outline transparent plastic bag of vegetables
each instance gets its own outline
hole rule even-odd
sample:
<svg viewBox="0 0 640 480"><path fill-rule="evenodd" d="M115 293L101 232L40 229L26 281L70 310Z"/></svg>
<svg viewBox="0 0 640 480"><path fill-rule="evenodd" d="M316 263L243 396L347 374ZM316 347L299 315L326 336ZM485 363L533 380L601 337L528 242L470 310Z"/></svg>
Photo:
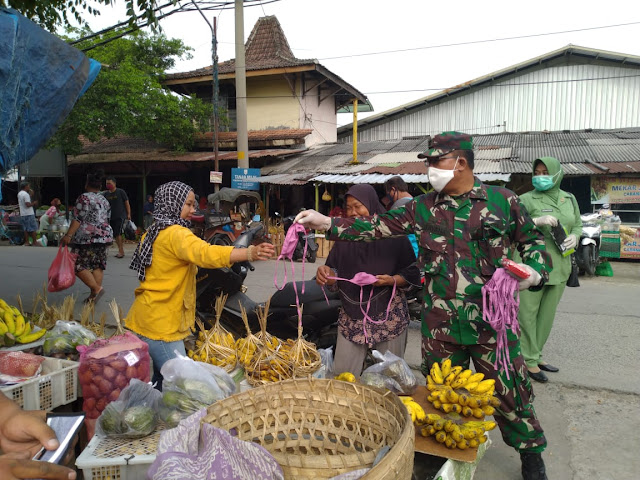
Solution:
<svg viewBox="0 0 640 480"><path fill-rule="evenodd" d="M182 420L195 412L235 393L236 385L232 377L223 368L201 362L197 362L187 357L179 355L163 364L161 371L163 378L163 384L162 401L159 406L160 417L170 427L174 427Z"/></svg>
<svg viewBox="0 0 640 480"><path fill-rule="evenodd" d="M73 357L72 359L78 359L78 354L76 347L80 345L88 346L92 343L97 340L96 334L74 321L68 321L58 320L53 328L48 331L44 337L43 352L45 356L64 358Z"/></svg>
<svg viewBox="0 0 640 480"><path fill-rule="evenodd" d="M361 383L373 386L387 388L397 394L408 395L412 394L415 390L417 386L417 379L405 361L388 350L384 355L376 350L372 350L373 357L379 362L367 368L362 374L360 379Z"/></svg>
<svg viewBox="0 0 640 480"><path fill-rule="evenodd" d="M150 379L150 358L147 344L132 333L126 333L97 341L88 346L78 346L77 348L80 353L78 376L84 398L83 407L87 419L96 419L109 403L116 400L132 379L137 379L147 383Z"/></svg>
<svg viewBox="0 0 640 480"><path fill-rule="evenodd" d="M161 392L153 388L150 384L134 378L121 393L118 400L108 404L98 419L96 427L96 432L99 436L127 438L137 438L146 436L152 433L156 428L158 421L157 409L162 396Z"/></svg>

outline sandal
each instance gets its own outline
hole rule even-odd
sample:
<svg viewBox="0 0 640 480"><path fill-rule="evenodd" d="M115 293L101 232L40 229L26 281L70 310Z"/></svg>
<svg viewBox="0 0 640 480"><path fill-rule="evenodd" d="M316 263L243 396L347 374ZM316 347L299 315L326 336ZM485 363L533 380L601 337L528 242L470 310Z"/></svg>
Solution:
<svg viewBox="0 0 640 480"><path fill-rule="evenodd" d="M123 258L124 256L124 254L117 254L116 253L115 258Z"/></svg>
<svg viewBox="0 0 640 480"><path fill-rule="evenodd" d="M95 294L91 293L83 302L84 303L95 303L103 296L104 292L104 288L102 288L97 292L99 293Z"/></svg>

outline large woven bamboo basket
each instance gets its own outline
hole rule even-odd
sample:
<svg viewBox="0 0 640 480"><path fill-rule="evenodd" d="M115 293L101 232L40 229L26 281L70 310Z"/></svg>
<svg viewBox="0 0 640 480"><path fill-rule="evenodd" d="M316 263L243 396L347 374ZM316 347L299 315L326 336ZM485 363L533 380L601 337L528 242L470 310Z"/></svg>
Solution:
<svg viewBox="0 0 640 480"><path fill-rule="evenodd" d="M244 440L256 442L268 450L282 467L287 480L308 480L325 479L350 471L372 466L377 453L386 446L391 447L383 459L362 478L368 480L410 480L413 470L414 448L414 428L406 408L396 395L363 385L333 380L306 378L288 380L258 387L235 395L211 405L203 421L227 430Z"/></svg>

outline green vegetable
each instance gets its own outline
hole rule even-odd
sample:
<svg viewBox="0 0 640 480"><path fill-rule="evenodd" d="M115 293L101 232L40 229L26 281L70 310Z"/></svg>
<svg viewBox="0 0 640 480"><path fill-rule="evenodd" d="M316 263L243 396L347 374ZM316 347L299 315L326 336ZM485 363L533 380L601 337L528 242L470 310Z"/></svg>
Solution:
<svg viewBox="0 0 640 480"><path fill-rule="evenodd" d="M163 402L167 407L174 408L178 407L184 402L189 400L187 396L179 392L171 390L167 390L163 392Z"/></svg>
<svg viewBox="0 0 640 480"><path fill-rule="evenodd" d="M198 380L188 379L184 379L182 383L182 387L192 399L206 406L211 405L221 398L218 391L217 392L207 384Z"/></svg>
<svg viewBox="0 0 640 480"><path fill-rule="evenodd" d="M110 406L108 405L101 415L100 420L101 427L105 434L110 435L123 433L122 432L123 429L121 416L117 409L113 408L109 408Z"/></svg>
<svg viewBox="0 0 640 480"><path fill-rule="evenodd" d="M155 413L151 408L142 405L138 405L129 408L124 411L123 416L124 429L126 433L133 433L143 435L147 435L153 432L157 424L157 417Z"/></svg>
<svg viewBox="0 0 640 480"><path fill-rule="evenodd" d="M164 420L167 425L171 428L172 428L176 427L183 418L185 418L184 414L176 410L171 410L166 416Z"/></svg>

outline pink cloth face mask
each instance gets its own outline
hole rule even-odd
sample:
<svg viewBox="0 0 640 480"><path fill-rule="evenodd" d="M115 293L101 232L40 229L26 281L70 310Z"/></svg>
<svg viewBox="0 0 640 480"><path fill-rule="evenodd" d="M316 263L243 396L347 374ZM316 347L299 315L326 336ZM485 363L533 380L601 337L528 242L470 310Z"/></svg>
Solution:
<svg viewBox="0 0 640 480"><path fill-rule="evenodd" d="M293 255L299 239L299 233L306 233L305 227L301 224L297 223L293 223L287 231L282 247L281 252L276 261L276 265L274 275L274 284L278 290L283 290L287 282L287 267L285 262L284 271L284 280L282 286L278 286L277 279L278 261L282 260L284 261L289 260L291 264L292 278L293 286L296 298L296 306L298 313L300 327L302 320L302 311L295 281L295 269L293 259ZM303 280L301 293L304 294L305 289L304 278L304 271L306 259L307 246L307 241L305 237L305 245L303 250L302 265L302 278Z"/></svg>
<svg viewBox="0 0 640 480"><path fill-rule="evenodd" d="M393 299L395 297L396 289L396 284L395 277L391 296L387 308L384 320L374 321L369 315L370 306L374 288L371 287L369 298L366 303L366 311L363 306L363 294L364 286L372 285L378 281L378 278L374 275L364 272L359 272L351 279L347 279L338 277L328 276L329 279L346 281L354 284L360 286L360 309L363 314L363 333L366 341L368 342L368 335L366 327L367 321L376 324L381 324L387 321Z"/></svg>

